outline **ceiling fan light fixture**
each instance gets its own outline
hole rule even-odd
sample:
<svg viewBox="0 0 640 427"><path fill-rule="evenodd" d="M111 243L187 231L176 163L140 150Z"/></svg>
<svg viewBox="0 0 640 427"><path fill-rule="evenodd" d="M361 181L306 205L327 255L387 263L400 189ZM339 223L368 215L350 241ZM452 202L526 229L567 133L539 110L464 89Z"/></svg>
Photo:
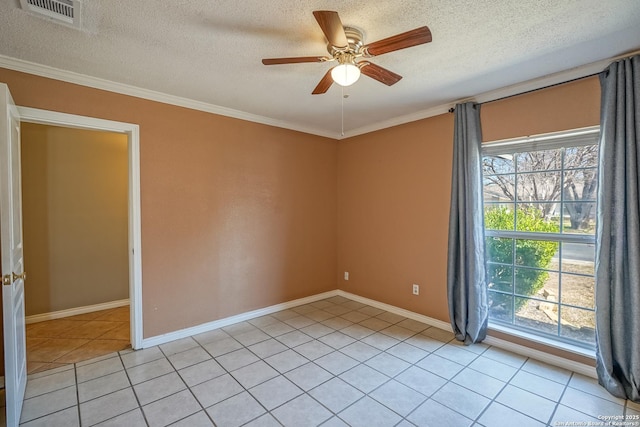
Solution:
<svg viewBox="0 0 640 427"><path fill-rule="evenodd" d="M349 63L344 63L336 66L332 69L331 74L333 81L338 84L342 86L349 86L355 83L359 78L361 73L359 67L353 64Z"/></svg>

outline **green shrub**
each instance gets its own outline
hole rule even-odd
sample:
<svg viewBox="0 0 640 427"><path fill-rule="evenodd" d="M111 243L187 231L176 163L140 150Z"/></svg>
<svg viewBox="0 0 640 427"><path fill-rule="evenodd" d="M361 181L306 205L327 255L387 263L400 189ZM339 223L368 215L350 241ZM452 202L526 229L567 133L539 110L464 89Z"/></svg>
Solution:
<svg viewBox="0 0 640 427"><path fill-rule="evenodd" d="M548 272L527 268L518 268L519 266L539 268L543 269L548 267L552 258L558 249L558 243L548 241L516 239L515 244L515 260L513 252L513 240L509 238L496 238L490 237L486 239L487 256L490 261L509 265L513 263L516 269L515 276L515 293L527 296L533 295L540 291L548 277ZM517 213L517 230L535 232L559 232L558 225L544 219L536 209L518 208ZM485 210L485 225L486 229L505 230L513 229L513 211L505 207L496 207ZM492 289L510 292L513 275L512 266L490 264L488 270L488 280L492 285ZM505 309L510 313L510 297L497 293L491 293L494 308L505 304ZM526 303L526 299L516 298L516 310Z"/></svg>

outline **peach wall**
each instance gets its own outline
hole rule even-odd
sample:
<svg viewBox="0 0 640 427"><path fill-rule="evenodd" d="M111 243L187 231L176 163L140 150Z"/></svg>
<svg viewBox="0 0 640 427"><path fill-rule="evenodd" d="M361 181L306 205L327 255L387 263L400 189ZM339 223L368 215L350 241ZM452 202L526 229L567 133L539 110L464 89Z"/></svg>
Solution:
<svg viewBox="0 0 640 427"><path fill-rule="evenodd" d="M446 265L452 147L453 115L448 114L344 140L339 143L338 158L338 287L343 290L446 321L448 317L446 294ZM413 282L421 286L420 296L412 296L411 289ZM349 282L343 279L344 270L350 273Z"/></svg>
<svg viewBox="0 0 640 427"><path fill-rule="evenodd" d="M329 139L80 86L12 71L0 69L0 81L7 83L17 105L140 124L143 306L144 320L144 337L151 337L282 302L335 289L336 261L336 191L337 142Z"/></svg>
<svg viewBox="0 0 640 427"><path fill-rule="evenodd" d="M446 267L453 133L454 115L446 114L340 141L338 149L338 288L444 321L449 320L446 290ZM481 107L483 134L486 141L595 125L599 123L600 90L597 77L582 80L486 104ZM420 296L413 296L410 289L413 282L420 285ZM343 271L350 271L350 281L343 280Z"/></svg>
<svg viewBox="0 0 640 427"><path fill-rule="evenodd" d="M491 141L537 134L598 125L600 120L600 86L598 77L594 76L588 78L574 81L502 100L484 104L481 109L482 128L484 141Z"/></svg>

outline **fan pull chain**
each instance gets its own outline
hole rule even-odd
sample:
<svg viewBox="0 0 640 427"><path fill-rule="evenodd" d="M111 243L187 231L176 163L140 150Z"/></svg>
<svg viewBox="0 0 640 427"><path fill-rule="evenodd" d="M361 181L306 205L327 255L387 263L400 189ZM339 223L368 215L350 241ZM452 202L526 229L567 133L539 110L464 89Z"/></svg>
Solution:
<svg viewBox="0 0 640 427"><path fill-rule="evenodd" d="M341 136L344 137L344 86L341 86Z"/></svg>

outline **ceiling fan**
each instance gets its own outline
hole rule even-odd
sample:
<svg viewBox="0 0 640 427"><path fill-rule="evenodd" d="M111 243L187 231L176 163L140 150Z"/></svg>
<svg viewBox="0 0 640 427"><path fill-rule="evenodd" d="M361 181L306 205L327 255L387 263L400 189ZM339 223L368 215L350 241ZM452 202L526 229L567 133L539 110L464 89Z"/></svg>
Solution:
<svg viewBox="0 0 640 427"><path fill-rule="evenodd" d="M339 63L327 72L313 91L313 95L326 93L334 81L345 87L352 84L363 74L389 86L398 82L403 77L366 60L355 61L360 58L369 58L398 50L431 42L432 36L429 28L425 26L390 37L365 45L362 31L353 27L344 27L337 12L333 11L314 11L313 13L328 42L327 50L331 56L319 56L276 58L263 59L262 64L267 65L273 65L312 62L324 62L335 61Z"/></svg>

